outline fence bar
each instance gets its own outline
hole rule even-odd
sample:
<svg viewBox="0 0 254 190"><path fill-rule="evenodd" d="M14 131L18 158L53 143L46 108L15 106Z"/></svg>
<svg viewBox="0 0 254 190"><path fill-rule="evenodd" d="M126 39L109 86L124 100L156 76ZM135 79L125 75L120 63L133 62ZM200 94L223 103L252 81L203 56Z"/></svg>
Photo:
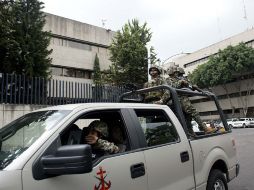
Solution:
<svg viewBox="0 0 254 190"><path fill-rule="evenodd" d="M84 98L83 97L83 83L80 83L80 103L83 103Z"/></svg>
<svg viewBox="0 0 254 190"><path fill-rule="evenodd" d="M87 102L86 101L86 94L85 87L85 83L83 83L83 103Z"/></svg>
<svg viewBox="0 0 254 190"><path fill-rule="evenodd" d="M63 80L62 82L62 104L64 104L65 98L65 92L64 94L65 84Z"/></svg>
<svg viewBox="0 0 254 190"><path fill-rule="evenodd" d="M48 87L48 100L49 100L48 104L51 105L51 96L52 98L51 94L52 96L51 92L52 94L51 90L52 92L51 88L52 80L49 80L48 83L49 84ZM47 104L47 99L46 101L46 106ZM46 97L47 97L47 96L46 95Z"/></svg>
<svg viewBox="0 0 254 190"><path fill-rule="evenodd" d="M58 101L59 99L58 104L60 104L61 106L62 101L61 103L62 95L62 82L60 79L59 84L59 96Z"/></svg>
<svg viewBox="0 0 254 190"><path fill-rule="evenodd" d="M4 76L5 76L2 72L1 74L1 103L4 103L3 97L4 93Z"/></svg>
<svg viewBox="0 0 254 190"><path fill-rule="evenodd" d="M55 87L55 80L53 80L53 88L52 101L52 105L55 105L55 90L56 92Z"/></svg>
<svg viewBox="0 0 254 190"><path fill-rule="evenodd" d="M44 79L45 78L41 78L42 84L42 105L45 105L45 90L44 87L45 89Z"/></svg>
<svg viewBox="0 0 254 190"><path fill-rule="evenodd" d="M38 104L42 104L41 101L41 79L42 78L38 77Z"/></svg>
<svg viewBox="0 0 254 190"><path fill-rule="evenodd" d="M78 99L78 103L80 103L80 83L79 82L77 83L78 87L78 97L77 95Z"/></svg>
<svg viewBox="0 0 254 190"><path fill-rule="evenodd" d="M21 100L21 75L18 75L18 104L22 103L20 102Z"/></svg>
<svg viewBox="0 0 254 190"><path fill-rule="evenodd" d="M34 90L33 89L34 83L33 79L34 80L32 76L31 81L31 102L29 103L33 104L33 98Z"/></svg>
<svg viewBox="0 0 254 190"><path fill-rule="evenodd" d="M35 85L34 92L34 104L36 104L37 100L37 90L38 92L37 87L37 82L38 78L36 77L34 77L34 87Z"/></svg>
<svg viewBox="0 0 254 190"><path fill-rule="evenodd" d="M58 105L58 95L59 87L58 86L59 80L56 80L56 98L55 96L56 101L56 105Z"/></svg>
<svg viewBox="0 0 254 190"><path fill-rule="evenodd" d="M71 101L71 82L69 82L69 96L68 100L70 101L68 101L70 105Z"/></svg>
<svg viewBox="0 0 254 190"><path fill-rule="evenodd" d="M22 100L22 104L25 104L25 75L21 75L21 78L22 82L20 83L24 83L23 84L21 88L22 88L21 98L22 98L21 102ZM20 90L21 90L21 89L20 88Z"/></svg>
<svg viewBox="0 0 254 190"><path fill-rule="evenodd" d="M75 98L77 95L77 86L75 81ZM74 100L74 103L76 103L76 97Z"/></svg>
<svg viewBox="0 0 254 190"><path fill-rule="evenodd" d="M10 78L10 87L9 85L10 93L10 99L9 103L13 103L12 102L13 97L12 99L13 93L12 94L13 90L13 76L11 73Z"/></svg>
<svg viewBox="0 0 254 190"><path fill-rule="evenodd" d="M26 104L29 104L29 80L28 79L30 78L26 77L25 79L26 87L27 90L25 90L26 92Z"/></svg>
<svg viewBox="0 0 254 190"><path fill-rule="evenodd" d="M17 89L18 85L17 84L17 75L14 75L14 93L13 91L14 95L14 104L18 103L17 102L17 92L18 94Z"/></svg>
<svg viewBox="0 0 254 190"><path fill-rule="evenodd" d="M62 103L64 106L65 102L65 81L62 81Z"/></svg>
<svg viewBox="0 0 254 190"><path fill-rule="evenodd" d="M68 83L69 82L65 81L65 88L66 86L65 93L65 104L69 103L68 102Z"/></svg>
<svg viewBox="0 0 254 190"><path fill-rule="evenodd" d="M6 99L5 97L5 103L8 103L8 74L6 74L6 87L5 90L6 88L5 94Z"/></svg>

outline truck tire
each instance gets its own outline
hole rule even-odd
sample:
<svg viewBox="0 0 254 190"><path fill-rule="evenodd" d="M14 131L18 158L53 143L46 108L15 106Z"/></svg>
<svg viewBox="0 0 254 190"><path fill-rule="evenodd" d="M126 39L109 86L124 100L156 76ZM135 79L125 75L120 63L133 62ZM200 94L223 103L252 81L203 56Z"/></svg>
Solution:
<svg viewBox="0 0 254 190"><path fill-rule="evenodd" d="M220 170L216 169L215 169L211 171L209 175L207 183L207 187L206 190L228 190L228 188L225 176L224 175Z"/></svg>
<svg viewBox="0 0 254 190"><path fill-rule="evenodd" d="M229 127L232 129L233 127L230 123Z"/></svg>

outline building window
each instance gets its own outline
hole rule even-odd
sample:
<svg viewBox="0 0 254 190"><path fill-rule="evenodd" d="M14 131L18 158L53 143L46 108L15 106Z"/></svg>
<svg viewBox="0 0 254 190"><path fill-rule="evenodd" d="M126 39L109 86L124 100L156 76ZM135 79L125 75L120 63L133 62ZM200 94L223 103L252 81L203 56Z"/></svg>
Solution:
<svg viewBox="0 0 254 190"><path fill-rule="evenodd" d="M185 68L198 64L207 62L209 58L209 56L202 58L198 60L185 64L184 63L184 68Z"/></svg>
<svg viewBox="0 0 254 190"><path fill-rule="evenodd" d="M53 66L51 68L50 66L51 73L52 75L59 76L71 77L78 78L91 79L92 73L92 71L86 70L77 69L73 68L68 68L62 67L56 66L58 67Z"/></svg>
<svg viewBox="0 0 254 190"><path fill-rule="evenodd" d="M71 68L64 68L63 71L63 76L70 77L76 77L75 72L75 70Z"/></svg>
<svg viewBox="0 0 254 190"><path fill-rule="evenodd" d="M58 46L61 46L73 48L80 49L88 51L91 51L92 49L91 45L86 44L77 42L64 39L63 39L52 37L51 43Z"/></svg>
<svg viewBox="0 0 254 190"><path fill-rule="evenodd" d="M52 67L50 68L51 72L52 75L61 76L63 75L63 68L57 67Z"/></svg>
<svg viewBox="0 0 254 190"><path fill-rule="evenodd" d="M90 51L91 51L91 45L89 45L81 43L71 41L67 41L68 43L68 47L79 49Z"/></svg>
<svg viewBox="0 0 254 190"><path fill-rule="evenodd" d="M79 78L85 78L85 71L80 70L76 70L76 77Z"/></svg>
<svg viewBox="0 0 254 190"><path fill-rule="evenodd" d="M84 77L86 79L91 79L92 77L92 72L90 71L86 71Z"/></svg>

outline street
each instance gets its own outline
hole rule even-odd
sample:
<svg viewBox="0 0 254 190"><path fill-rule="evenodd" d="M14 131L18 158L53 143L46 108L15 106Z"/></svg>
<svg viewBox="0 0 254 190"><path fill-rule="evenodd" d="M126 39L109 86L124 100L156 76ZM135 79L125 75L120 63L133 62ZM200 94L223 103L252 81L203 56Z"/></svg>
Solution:
<svg viewBox="0 0 254 190"><path fill-rule="evenodd" d="M240 166L240 172L238 177L229 183L229 190L254 190L254 178L253 180L254 174L254 128L248 128L244 129L233 129L233 133L235 137L236 141L237 149L237 155L239 160Z"/></svg>

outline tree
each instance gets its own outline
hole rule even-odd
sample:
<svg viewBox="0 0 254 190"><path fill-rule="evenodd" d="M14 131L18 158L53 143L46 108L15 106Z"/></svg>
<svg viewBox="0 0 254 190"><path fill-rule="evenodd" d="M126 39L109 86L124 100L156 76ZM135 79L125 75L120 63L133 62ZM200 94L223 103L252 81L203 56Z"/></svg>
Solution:
<svg viewBox="0 0 254 190"><path fill-rule="evenodd" d="M253 90L253 85L254 81L253 77L254 69L254 48L250 47L243 43L238 44L240 45L234 46L229 46L223 50L219 50L218 54L211 57L208 62L204 64L197 67L189 76L191 81L199 86L203 88L212 87L219 85L223 87L225 91L229 101L232 108L232 113L233 115L235 106L234 106L230 96L228 87L228 83L232 82L238 90L238 92L242 107L244 115L247 116L248 106L248 97L250 94L252 88ZM247 86L247 91L245 96L243 96L242 89L242 79L249 79L245 85Z"/></svg>
<svg viewBox="0 0 254 190"><path fill-rule="evenodd" d="M133 20L124 25L121 31L117 31L116 35L110 47L110 53L111 55L110 60L113 62L108 71L108 76L110 81L115 84L129 83L136 84L142 84L147 81L148 54L148 51L146 47L147 43L151 40L152 33L151 35L150 29L147 28L147 24L140 25L138 20Z"/></svg>
<svg viewBox="0 0 254 190"><path fill-rule="evenodd" d="M99 59L96 53L94 64L94 69L93 80L95 84L100 84L102 83L101 79L101 75L100 66Z"/></svg>
<svg viewBox="0 0 254 190"><path fill-rule="evenodd" d="M12 26L14 17L13 12L11 9L11 2L6 0L0 0L0 72L4 72L7 70L11 70L10 66L5 60L9 53L8 50L11 49L12 43L11 26Z"/></svg>
<svg viewBox="0 0 254 190"><path fill-rule="evenodd" d="M0 50L4 49L3 53L0 54L1 65L0 66L0 72L19 74L23 74L30 77L37 76L48 77L50 73L49 72L49 67L52 60L49 56L53 50L48 50L48 46L50 42L50 33L42 30L46 22L44 13L41 11L43 8L43 3L37 0L2 0L0 5L4 4L0 10L1 11L0 16L1 28L4 24L5 28L0 29L5 31L7 35L0 35Z"/></svg>
<svg viewBox="0 0 254 190"><path fill-rule="evenodd" d="M152 45L150 48L150 55L149 60L150 58L150 64L152 65L156 65L157 62L160 62L160 59L157 58L157 53L156 53L154 48Z"/></svg>

